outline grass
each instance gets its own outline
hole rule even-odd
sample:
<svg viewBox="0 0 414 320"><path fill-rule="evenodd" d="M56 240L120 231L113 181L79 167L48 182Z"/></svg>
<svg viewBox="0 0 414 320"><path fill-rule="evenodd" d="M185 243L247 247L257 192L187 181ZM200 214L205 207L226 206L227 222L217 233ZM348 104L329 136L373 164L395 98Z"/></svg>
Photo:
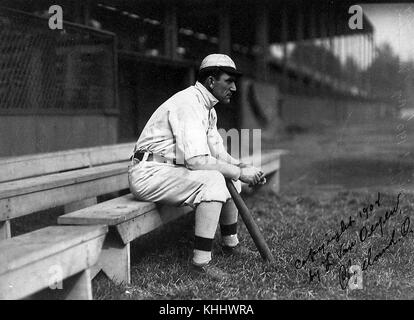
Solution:
<svg viewBox="0 0 414 320"><path fill-rule="evenodd" d="M188 262L192 255L194 222L192 214L134 241L131 246L132 285L117 285L100 273L93 281L94 298L103 300L180 299L414 299L413 233L409 233L403 240L386 250L379 260L363 272L363 289L352 290L342 289L339 282L339 267L346 264L350 258L352 264L362 266L369 248L372 248L373 257L388 245L394 228L399 239L401 223L407 215L414 226L413 216L414 196L409 190L414 190L413 171L414 124L404 122L407 138L401 143L397 135L397 123L385 123L334 129L315 134L297 135L285 141L278 142L276 147L288 149L291 153L282 159L281 185L283 191L277 196L263 189L253 194L244 196L246 203L260 228L275 258L275 264L264 263L257 252L246 257L232 258L221 256L217 242L213 252L214 263L234 276L230 281L215 282L191 276L187 270ZM295 259L305 259L311 247L316 249L339 228L341 220L348 221L351 215L357 222L342 234L339 242L332 241L326 249L336 258L327 273L320 264L324 255L318 254L314 262L308 262L301 270L295 267ZM384 235L380 235L379 228L363 243L357 240L357 245L341 259L334 255L342 243L347 246L351 240L358 239L358 233L364 223L369 227L394 206L399 189L407 190L400 199L401 214L393 215L384 225ZM12 228L17 234L54 223L58 215L62 213L61 207L54 212L31 215L17 220ZM367 221L357 218L358 211L376 200L377 191L381 191L381 207L376 209ZM239 225L241 242L252 249L256 247L241 221ZM320 269L320 281L309 282L309 268Z"/></svg>
<svg viewBox="0 0 414 320"><path fill-rule="evenodd" d="M193 229L193 217L189 216L135 241L132 246L132 285L115 285L101 274L94 281L94 295L96 299L288 299L414 299L413 234L409 234L404 240L391 248L371 267L363 272L363 289L353 290L342 290L339 281L338 268L350 258L356 264L362 264L368 248L372 246L374 252L379 252L389 241L391 232L394 227L399 228L404 216L410 216L413 208L414 196L405 195L400 202L402 213L389 219L384 227L385 232L382 238L379 233L379 229L363 243L359 243L347 256L337 260L327 273L321 268L321 281L309 282L308 270L296 269L294 264L296 259L306 257L311 246L315 248L321 244L325 234L339 229L341 219L346 220L351 215L357 218L357 212L369 203L375 201L377 195L373 193L345 191L334 194L330 203L322 202L314 197L304 197L280 196L264 192L259 192L246 198L246 202L262 231L275 258L275 264L264 263L258 253L238 258L229 258L221 255L217 243L213 252L215 263L220 267L233 275L232 280L217 282L194 277L187 272L188 261L191 256ZM396 194L381 194L381 206L368 221L372 223L395 205ZM356 233L362 226L361 218L354 226L343 233L340 242L356 238ZM254 245L243 224L240 222L240 240L253 250ZM328 247L333 254L338 248L339 244L334 241ZM315 262L305 266L319 267L322 256L318 256Z"/></svg>

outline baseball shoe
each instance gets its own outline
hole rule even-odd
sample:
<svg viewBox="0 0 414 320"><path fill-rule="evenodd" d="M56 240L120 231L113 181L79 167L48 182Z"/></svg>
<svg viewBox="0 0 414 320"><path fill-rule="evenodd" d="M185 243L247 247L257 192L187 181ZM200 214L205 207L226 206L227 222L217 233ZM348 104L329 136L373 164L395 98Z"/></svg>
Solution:
<svg viewBox="0 0 414 320"><path fill-rule="evenodd" d="M241 244L239 244L233 247L223 245L222 247L222 251L224 255L228 255L241 256L250 255L255 253L256 252L249 249L245 246Z"/></svg>
<svg viewBox="0 0 414 320"><path fill-rule="evenodd" d="M220 281L229 279L230 275L224 271L217 267L209 263L202 265L195 265L194 263L190 262L189 268L190 272L194 275L200 276L204 276L216 281Z"/></svg>

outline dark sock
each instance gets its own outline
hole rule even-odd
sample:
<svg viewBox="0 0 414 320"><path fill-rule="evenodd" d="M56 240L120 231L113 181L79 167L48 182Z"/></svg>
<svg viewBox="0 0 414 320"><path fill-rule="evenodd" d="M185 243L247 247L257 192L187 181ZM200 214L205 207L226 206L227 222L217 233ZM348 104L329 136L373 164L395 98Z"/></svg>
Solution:
<svg viewBox="0 0 414 320"><path fill-rule="evenodd" d="M228 236L237 234L237 222L229 225L226 225L220 224L221 235L224 236Z"/></svg>
<svg viewBox="0 0 414 320"><path fill-rule="evenodd" d="M194 248L198 250L207 251L212 251L213 243L213 239L206 238L197 236L195 236L195 239Z"/></svg>

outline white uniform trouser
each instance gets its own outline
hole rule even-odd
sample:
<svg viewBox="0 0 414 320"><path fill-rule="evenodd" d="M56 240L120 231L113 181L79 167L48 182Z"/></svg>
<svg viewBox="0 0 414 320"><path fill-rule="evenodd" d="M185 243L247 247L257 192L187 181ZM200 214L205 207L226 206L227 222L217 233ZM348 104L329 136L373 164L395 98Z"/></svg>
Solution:
<svg viewBox="0 0 414 320"><path fill-rule="evenodd" d="M232 201L228 201L231 197L226 185L224 177L220 172L212 170L190 170L183 166L180 166L152 161L142 161L138 163L131 165L128 171L130 190L138 200L149 201L179 206L188 205L194 208L202 202L220 202L224 204L226 219L227 224L233 223L237 223L237 210ZM211 212L202 213L197 208L195 223L195 236L213 240L220 214L220 210ZM194 247L193 263L200 265L208 263L211 259L211 251L210 247L207 252ZM223 237L224 243L228 245L236 245L238 242L237 235ZM239 193L241 190L241 181L233 182Z"/></svg>
<svg viewBox="0 0 414 320"><path fill-rule="evenodd" d="M188 205L194 208L201 202L206 201L216 201L224 203L232 198L226 186L224 177L220 172L213 170L190 170L186 167L165 163L161 163L153 161L142 161L129 167L128 174L130 189L132 193L138 200L155 202L179 206ZM239 192L241 191L241 181L233 182Z"/></svg>

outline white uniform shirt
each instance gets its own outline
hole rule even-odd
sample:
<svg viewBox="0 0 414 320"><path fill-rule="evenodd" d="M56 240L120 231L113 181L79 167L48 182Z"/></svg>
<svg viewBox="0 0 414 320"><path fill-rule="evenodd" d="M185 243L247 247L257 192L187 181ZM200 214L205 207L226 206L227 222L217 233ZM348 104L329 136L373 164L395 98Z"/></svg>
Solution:
<svg viewBox="0 0 414 320"><path fill-rule="evenodd" d="M174 95L157 108L145 126L135 146L134 151L149 152L163 157L169 160L175 159L177 164L185 164L185 161L193 157L203 155L209 155L214 156L225 151L223 144L223 140L217 130L217 116L214 106L219 102L201 83L197 82L195 85L179 92Z"/></svg>

